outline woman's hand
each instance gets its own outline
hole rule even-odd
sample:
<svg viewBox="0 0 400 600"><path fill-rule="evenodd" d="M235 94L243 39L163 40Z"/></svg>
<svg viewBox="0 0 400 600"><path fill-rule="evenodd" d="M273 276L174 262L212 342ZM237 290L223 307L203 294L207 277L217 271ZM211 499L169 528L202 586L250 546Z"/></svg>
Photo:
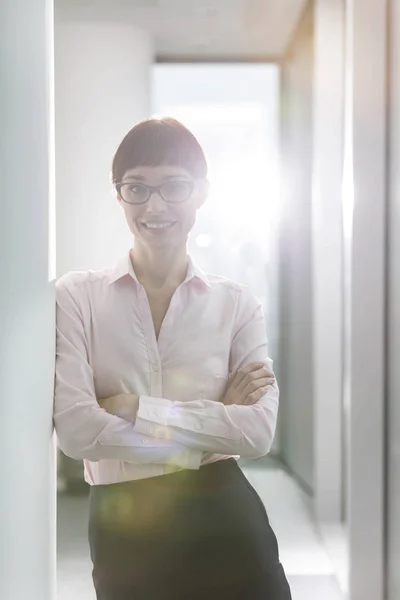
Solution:
<svg viewBox="0 0 400 600"><path fill-rule="evenodd" d="M132 394L123 393L104 399L98 400L98 404L109 413L120 417L129 421L135 422L139 404L139 396Z"/></svg>
<svg viewBox="0 0 400 600"><path fill-rule="evenodd" d="M236 404L245 405L252 405L260 400L266 393L268 386L274 384L275 380L274 374L266 367L264 363L252 363L239 370L230 377L225 395L221 402L226 405Z"/></svg>

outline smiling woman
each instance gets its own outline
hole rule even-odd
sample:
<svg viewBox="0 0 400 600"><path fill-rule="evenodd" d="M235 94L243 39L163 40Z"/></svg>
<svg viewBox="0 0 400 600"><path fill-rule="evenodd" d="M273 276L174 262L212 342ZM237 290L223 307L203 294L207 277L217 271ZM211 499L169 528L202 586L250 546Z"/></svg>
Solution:
<svg viewBox="0 0 400 600"><path fill-rule="evenodd" d="M129 227L134 236L135 244L135 252L144 252L146 244L156 242L164 246L165 250L181 247L185 243L194 224L197 210L202 206L207 196L207 180L193 179L189 170L178 166L161 165L152 167L138 166L127 170L121 182L116 184L118 201L123 209Z"/></svg>
<svg viewBox="0 0 400 600"><path fill-rule="evenodd" d="M194 264L187 250L188 237L208 193L207 164L201 147L192 133L176 120L167 118L142 121L127 134L114 156L112 176L118 199L135 244L114 267L98 271L69 273L57 282L57 350L54 418L60 447L71 457L84 459L86 481L91 485L89 535L95 588L99 600L150 600L223 599L290 600L290 590L280 560L276 538L261 500L237 465L238 458L257 458L269 452L275 432L279 393L268 354L262 306L247 287L219 276L206 274Z"/></svg>
<svg viewBox="0 0 400 600"><path fill-rule="evenodd" d="M207 163L201 147L192 133L176 120L169 118L147 120L138 124L126 135L115 154L112 170L112 179L117 192L117 198L124 211L128 225L135 238L135 252L143 252L146 244L152 241L167 248L177 247L186 241L195 221L197 211L206 200L208 188L207 175Z"/></svg>

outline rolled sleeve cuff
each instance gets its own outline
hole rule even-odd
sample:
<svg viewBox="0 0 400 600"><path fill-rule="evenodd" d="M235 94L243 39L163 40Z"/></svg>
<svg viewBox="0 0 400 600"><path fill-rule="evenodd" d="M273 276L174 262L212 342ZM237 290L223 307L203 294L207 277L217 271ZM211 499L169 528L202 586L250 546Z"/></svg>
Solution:
<svg viewBox="0 0 400 600"><path fill-rule="evenodd" d="M168 415L174 403L166 399L142 396L139 398L139 405L134 428L136 432L156 439L173 441L168 428ZM202 450L186 448L179 451L179 465L183 468L196 470L200 468L203 455Z"/></svg>
<svg viewBox="0 0 400 600"><path fill-rule="evenodd" d="M143 435L147 435L161 440L169 440L171 437L168 427L168 414L173 404L172 401L160 398L140 396L139 401L139 407L137 413L134 427L137 432Z"/></svg>
<svg viewBox="0 0 400 600"><path fill-rule="evenodd" d="M136 424L142 420L151 422L159 425L168 426L168 415L173 405L173 402L167 399L143 396L140 396L139 401L139 406L136 417Z"/></svg>
<svg viewBox="0 0 400 600"><path fill-rule="evenodd" d="M135 427L137 432L165 440L173 440L183 443L179 431L193 434L197 440L199 434L227 439L240 441L242 437L241 431L228 417L228 421L222 419L220 412L222 407L216 403L207 401L210 405L207 411L203 401L191 401L187 405L160 398L140 396L139 407L136 418ZM239 409L244 407L233 407Z"/></svg>

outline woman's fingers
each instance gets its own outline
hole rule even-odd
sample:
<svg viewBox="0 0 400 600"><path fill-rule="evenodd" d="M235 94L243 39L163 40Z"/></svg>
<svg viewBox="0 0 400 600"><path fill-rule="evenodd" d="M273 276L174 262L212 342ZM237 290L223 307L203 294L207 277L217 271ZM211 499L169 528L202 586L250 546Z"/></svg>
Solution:
<svg viewBox="0 0 400 600"><path fill-rule="evenodd" d="M267 393L268 389L269 386L265 386L260 388L254 392L253 392L248 396L247 397L244 403L244 405L252 405L256 403Z"/></svg>
<svg viewBox="0 0 400 600"><path fill-rule="evenodd" d="M273 372L266 367L265 363L259 362L255 362L247 365L231 375L229 379L227 388L222 402L225 404L235 404L250 405L256 403L266 392L269 386L275 384L275 377Z"/></svg>
<svg viewBox="0 0 400 600"><path fill-rule="evenodd" d="M253 380L248 384L244 390L244 395L245 393L246 398L258 390L258 389L267 387L275 382L275 378L273 377L261 377L263 378Z"/></svg>
<svg viewBox="0 0 400 600"><path fill-rule="evenodd" d="M244 378L242 378L238 386L238 390L241 392L244 392L248 385L252 384L254 382L267 377L274 377L274 375L264 364L263 367L253 371L246 374Z"/></svg>
<svg viewBox="0 0 400 600"><path fill-rule="evenodd" d="M249 364L235 372L231 376L229 380L229 386L233 385L232 386L238 389L242 381L247 375L253 372L258 370L264 366L264 363L260 362L255 362Z"/></svg>

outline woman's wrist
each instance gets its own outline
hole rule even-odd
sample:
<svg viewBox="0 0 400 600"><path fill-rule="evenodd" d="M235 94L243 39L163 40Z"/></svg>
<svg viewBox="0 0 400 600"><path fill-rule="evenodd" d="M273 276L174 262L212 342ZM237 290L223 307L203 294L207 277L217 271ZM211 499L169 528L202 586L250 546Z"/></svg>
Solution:
<svg viewBox="0 0 400 600"><path fill-rule="evenodd" d="M134 423L136 419L136 415L139 407L139 395L122 393L98 401L99 405L109 413Z"/></svg>

